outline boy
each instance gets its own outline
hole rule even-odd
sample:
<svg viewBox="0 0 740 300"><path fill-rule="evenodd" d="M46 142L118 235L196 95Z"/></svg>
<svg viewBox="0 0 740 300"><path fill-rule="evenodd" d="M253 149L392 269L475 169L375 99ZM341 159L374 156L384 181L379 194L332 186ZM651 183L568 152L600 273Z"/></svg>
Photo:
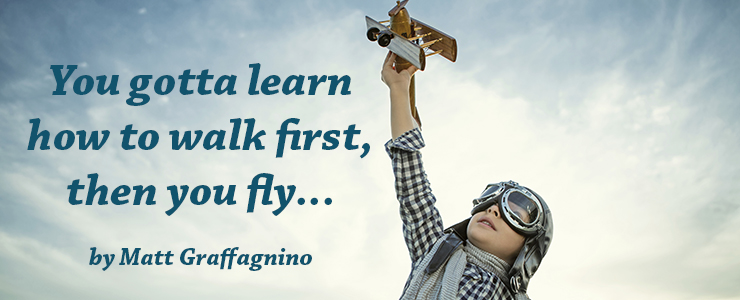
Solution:
<svg viewBox="0 0 740 300"><path fill-rule="evenodd" d="M409 100L409 85L411 77L416 70L414 66L397 72L393 67L396 55L389 52L382 69L382 79L390 89L392 138L386 145L386 150L391 158L396 179L395 187L400 206L404 236L412 261L412 270L404 288L403 299L529 299L526 293L528 283L548 249L552 236L552 218L548 207L539 195L513 181L489 184L481 195L473 201L472 217L445 230L440 216L434 205L436 201L424 172L419 151L424 145L418 125L412 116Z"/></svg>

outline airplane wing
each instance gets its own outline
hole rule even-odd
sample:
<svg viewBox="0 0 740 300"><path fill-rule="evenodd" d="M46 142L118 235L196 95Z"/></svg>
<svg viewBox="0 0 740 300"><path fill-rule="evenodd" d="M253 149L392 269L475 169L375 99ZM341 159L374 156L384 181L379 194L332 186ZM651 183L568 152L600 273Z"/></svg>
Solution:
<svg viewBox="0 0 740 300"><path fill-rule="evenodd" d="M383 35L386 35L386 38L390 38L390 43L386 46L390 51L405 59L421 70L424 70L426 56L424 51L420 46L397 34L392 31L387 27L381 24L370 17L366 16L366 21L368 33L368 39L374 31L374 35L377 36L379 43L388 39L384 39Z"/></svg>
<svg viewBox="0 0 740 300"><path fill-rule="evenodd" d="M416 36L423 36L421 39L422 44L431 43L427 48L453 62L456 62L457 50L456 39L416 19L412 18L411 19L413 25L416 29Z"/></svg>

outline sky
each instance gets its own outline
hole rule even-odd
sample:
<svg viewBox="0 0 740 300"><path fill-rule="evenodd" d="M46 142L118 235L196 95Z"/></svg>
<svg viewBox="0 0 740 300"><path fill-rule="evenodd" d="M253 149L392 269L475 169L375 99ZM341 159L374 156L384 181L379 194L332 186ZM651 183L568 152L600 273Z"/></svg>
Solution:
<svg viewBox="0 0 740 300"><path fill-rule="evenodd" d="M386 50L365 39L364 15L383 20L394 2L335 1L0 1L0 299L129 299L133 298L318 299L391 299L399 297L410 268L393 187L393 173L383 145L390 137L388 91L379 76ZM532 188L545 198L554 215L554 240L528 291L532 299L740 299L740 138L740 57L740 4L733 1L473 1L452 4L447 1L409 1L409 14L458 39L458 59L454 64L440 57L428 57L426 70L416 74L416 95L426 147L422 150L425 166L446 226L468 218L472 200L490 182L513 180ZM121 247L141 248L142 254L171 250L176 256L187 247L203 254L221 253L226 248L239 247L238 254L278 253L311 254L310 265L266 266L256 272L239 265L227 271L213 266L119 266L117 262L108 269L89 264L92 247L120 258ZM177 85L169 95L158 95L149 87L150 102L140 106L126 105L132 77L143 74L176 77L189 68L194 75L207 68L213 76L236 75L235 95L180 95ZM255 130L264 130L264 150L171 150L169 130L230 130L233 118L255 119ZM249 95L249 81L254 63L261 65L260 80L270 75L334 75L351 77L350 95L328 95L328 87L320 86L315 95ZM277 129L288 118L301 119L291 130L346 130L353 124L362 132L354 137L354 144L371 146L363 159L360 150L323 150L317 146L276 157ZM68 186L76 179L86 186L92 173L111 190L120 185L155 185L156 205L70 205ZM99 150L27 150L32 120L36 118L53 137L62 130L110 131L109 141ZM258 173L274 173L274 185L295 185L295 197L320 199L317 205L290 204L277 217L271 212L278 207L258 204L247 214L248 184ZM187 200L170 217L164 212L173 206L166 186L236 185L236 205L194 205ZM72 81L79 76L119 75L118 95L74 94ZM151 150L122 150L120 131L130 123L140 133L150 129L159 133L159 144ZM51 95L57 85L50 65L79 65L66 85L67 95Z"/></svg>

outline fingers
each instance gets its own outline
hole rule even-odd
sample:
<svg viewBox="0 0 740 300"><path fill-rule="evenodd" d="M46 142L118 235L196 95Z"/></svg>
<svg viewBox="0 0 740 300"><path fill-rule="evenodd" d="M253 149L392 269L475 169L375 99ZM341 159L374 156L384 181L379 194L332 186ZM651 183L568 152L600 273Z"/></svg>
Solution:
<svg viewBox="0 0 740 300"><path fill-rule="evenodd" d="M419 70L416 66L412 65L410 67L405 70L408 71L410 75L413 75L415 72Z"/></svg>
<svg viewBox="0 0 740 300"><path fill-rule="evenodd" d="M385 68L396 69L392 67L394 66L393 65L397 56L396 54L390 51L387 53L384 63L384 70ZM419 70L416 66L412 65L410 67L406 69L410 75L412 75L417 71Z"/></svg>
<svg viewBox="0 0 740 300"><path fill-rule="evenodd" d="M395 70L394 65L397 55L389 51L385 59L381 73L381 80L389 86L399 84L408 86L409 80L413 76L415 72L419 70L416 66L412 65L405 69L401 70Z"/></svg>
<svg viewBox="0 0 740 300"><path fill-rule="evenodd" d="M393 52L389 51L385 58L381 72L381 81L385 83L386 81L385 76L386 71L392 68L393 60L390 59L392 55L392 53Z"/></svg>
<svg viewBox="0 0 740 300"><path fill-rule="evenodd" d="M392 67L393 63L395 62L396 54L389 51L384 62L384 68Z"/></svg>
<svg viewBox="0 0 740 300"><path fill-rule="evenodd" d="M413 76L416 71L419 70L418 68L413 65L412 65L406 69L400 71L399 74L406 72L407 73L409 77Z"/></svg>

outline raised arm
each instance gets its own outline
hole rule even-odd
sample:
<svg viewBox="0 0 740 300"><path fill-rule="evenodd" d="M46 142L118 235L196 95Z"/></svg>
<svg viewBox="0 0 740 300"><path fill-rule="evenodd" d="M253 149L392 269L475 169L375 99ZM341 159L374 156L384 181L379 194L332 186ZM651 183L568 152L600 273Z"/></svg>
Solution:
<svg viewBox="0 0 740 300"><path fill-rule="evenodd" d="M410 80L417 68L413 65L407 69L398 71L393 68L393 63L397 55L389 51L386 57L381 74L383 82L390 88L391 120L391 124L392 138L395 139L404 133L418 127L418 125L412 115L410 104L409 92Z"/></svg>
<svg viewBox="0 0 740 300"><path fill-rule="evenodd" d="M411 76L415 70L415 66L397 73L391 66L396 56L388 54L383 69L383 81L390 87L391 109L391 123L393 139L386 143L386 150L392 159L395 182L396 195L400 205L399 209L403 225L404 236L412 262L416 264L443 233L443 225L441 217L435 206L436 199L433 194L422 163L420 149L424 147L424 142L415 120L412 116L410 108L408 88Z"/></svg>

